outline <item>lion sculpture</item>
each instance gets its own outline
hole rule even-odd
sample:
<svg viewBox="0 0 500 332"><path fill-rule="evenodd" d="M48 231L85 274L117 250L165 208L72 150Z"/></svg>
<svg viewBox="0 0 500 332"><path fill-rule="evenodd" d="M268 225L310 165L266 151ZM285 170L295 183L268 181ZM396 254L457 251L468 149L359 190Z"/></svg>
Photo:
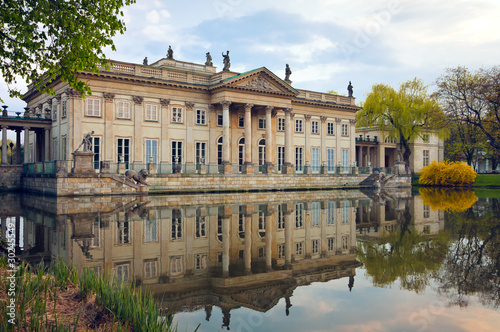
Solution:
<svg viewBox="0 0 500 332"><path fill-rule="evenodd" d="M142 169L137 173L132 170L127 170L125 173L125 178L128 180L134 180L137 184L148 185L146 182L146 180L149 174L148 173L146 169Z"/></svg>

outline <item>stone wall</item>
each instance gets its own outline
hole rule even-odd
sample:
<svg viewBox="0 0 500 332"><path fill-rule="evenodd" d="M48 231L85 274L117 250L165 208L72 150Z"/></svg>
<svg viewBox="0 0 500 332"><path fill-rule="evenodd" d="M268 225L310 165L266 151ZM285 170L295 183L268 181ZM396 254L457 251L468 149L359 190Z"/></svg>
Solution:
<svg viewBox="0 0 500 332"><path fill-rule="evenodd" d="M149 193L155 193L185 191L205 192L210 191L237 191L274 190L293 190L320 189L352 187L358 187L360 182L368 176L364 175L322 175L318 174L312 175L288 175L278 174L260 175L256 174L248 175L191 175L174 174L170 175L160 175L148 177L147 181L150 186Z"/></svg>
<svg viewBox="0 0 500 332"><path fill-rule="evenodd" d="M0 191L7 191L20 190L22 187L21 182L23 167L22 165L2 165L0 168Z"/></svg>

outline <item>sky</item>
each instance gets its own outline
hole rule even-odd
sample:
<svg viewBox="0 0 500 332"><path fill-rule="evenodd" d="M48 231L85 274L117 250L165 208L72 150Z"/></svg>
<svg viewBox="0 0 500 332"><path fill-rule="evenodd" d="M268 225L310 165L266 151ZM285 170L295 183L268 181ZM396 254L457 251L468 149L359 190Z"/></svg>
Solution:
<svg viewBox="0 0 500 332"><path fill-rule="evenodd" d="M325 92L331 90L347 95L347 85L351 80L357 102L362 102L375 83L386 83L398 89L399 84L417 77L432 87L437 78L448 68L463 66L473 69L497 65L500 48L500 1L496 0L364 0L254 0L250 1L236 0L137 0L136 4L124 8L124 18L127 28L125 34L115 37L116 53L107 49L106 54L110 59L140 64L147 55L150 64L166 56L170 44L177 60L199 63L205 63L205 53L210 51L217 70L222 70L222 52L230 51L231 71L242 72L265 66L281 78L285 77L285 65L289 64L292 71L291 79L295 88ZM24 101L8 99L6 84L0 81L0 96L12 111L25 107ZM26 84L20 83L17 87L26 92Z"/></svg>

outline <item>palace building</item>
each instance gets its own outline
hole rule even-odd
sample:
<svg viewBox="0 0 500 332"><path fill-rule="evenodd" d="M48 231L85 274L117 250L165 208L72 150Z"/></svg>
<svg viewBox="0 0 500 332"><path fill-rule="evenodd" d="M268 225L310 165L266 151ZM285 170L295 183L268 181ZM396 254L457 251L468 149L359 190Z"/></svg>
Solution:
<svg viewBox="0 0 500 332"><path fill-rule="evenodd" d="M151 64L136 64L112 61L109 68L102 68L98 74L84 71L77 76L91 87L92 95L83 98L65 82L55 81L52 85L56 95L41 94L32 85L24 96L31 113L52 118L52 126L42 134L30 133L28 143L30 147L26 162L53 160L72 160L72 153L81 145L83 136L90 132L95 169L99 169L104 161L109 164L125 163L126 168L143 168L147 164L156 164L159 171L172 172L175 164L182 165L181 172L195 171L199 165L218 165L218 173L302 173L309 166L312 173L319 173L321 165L330 172L354 166L356 158L355 112L360 109L355 104L355 98L305 90L295 89L291 84L288 73L285 81L263 66L244 73L231 72L225 58L225 69L218 72L210 62L204 65L176 60L171 55Z"/></svg>

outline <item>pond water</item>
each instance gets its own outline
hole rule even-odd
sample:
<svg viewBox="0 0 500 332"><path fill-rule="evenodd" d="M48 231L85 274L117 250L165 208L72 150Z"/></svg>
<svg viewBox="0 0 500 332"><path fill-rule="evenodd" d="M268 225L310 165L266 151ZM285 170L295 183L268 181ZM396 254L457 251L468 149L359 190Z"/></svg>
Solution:
<svg viewBox="0 0 500 332"><path fill-rule="evenodd" d="M1 227L4 232L7 223L16 223L17 254L31 262L50 261L59 258L74 264L80 270L89 268L101 273L107 269L127 282L132 282L155 295L164 308L175 311L174 320L182 331L192 331L200 324L199 331L447 331L497 331L500 321L500 190L464 191L421 189L377 192L356 190L152 196L88 197L62 198L9 194L0 196Z"/></svg>

